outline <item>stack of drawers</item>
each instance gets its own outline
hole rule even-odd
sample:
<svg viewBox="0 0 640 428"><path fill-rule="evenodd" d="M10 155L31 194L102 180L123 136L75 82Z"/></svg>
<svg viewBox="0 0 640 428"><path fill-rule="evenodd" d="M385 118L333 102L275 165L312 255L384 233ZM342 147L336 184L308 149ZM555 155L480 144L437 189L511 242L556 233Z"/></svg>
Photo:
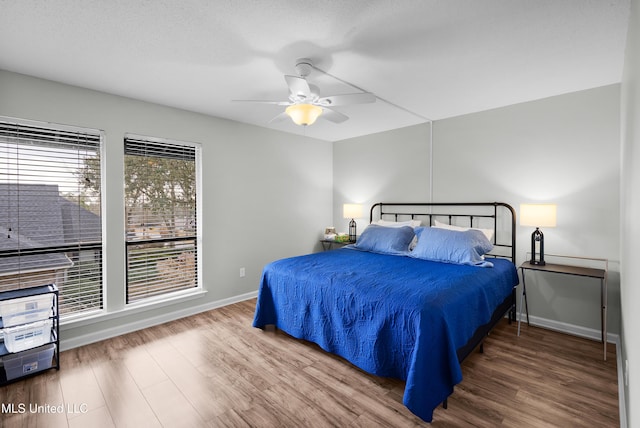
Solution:
<svg viewBox="0 0 640 428"><path fill-rule="evenodd" d="M55 305L57 296L54 292L20 297L20 290L1 293L0 298L5 297L5 300L0 300L0 337L3 341L0 345L0 364L4 372L6 381L8 381L51 368L57 341L56 333L57 313Z"/></svg>

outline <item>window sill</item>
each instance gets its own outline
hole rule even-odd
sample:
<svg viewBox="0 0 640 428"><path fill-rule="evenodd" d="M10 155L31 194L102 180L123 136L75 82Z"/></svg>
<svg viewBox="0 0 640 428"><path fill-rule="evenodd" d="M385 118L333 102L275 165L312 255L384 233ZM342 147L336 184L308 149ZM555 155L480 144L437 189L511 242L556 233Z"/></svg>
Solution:
<svg viewBox="0 0 640 428"><path fill-rule="evenodd" d="M168 298L155 298L126 305L123 309L115 311L109 312L102 310L83 315L75 316L71 316L67 318L61 318L60 325L60 330L64 331L69 329L81 327L111 320L121 318L126 316L140 313L201 298L207 294L207 290L198 289L197 290L179 293Z"/></svg>

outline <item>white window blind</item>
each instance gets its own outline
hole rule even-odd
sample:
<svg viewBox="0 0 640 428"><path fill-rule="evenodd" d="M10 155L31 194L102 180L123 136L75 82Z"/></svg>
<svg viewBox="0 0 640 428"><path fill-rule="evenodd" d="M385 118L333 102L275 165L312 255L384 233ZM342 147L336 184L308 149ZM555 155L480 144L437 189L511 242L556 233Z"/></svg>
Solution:
<svg viewBox="0 0 640 428"><path fill-rule="evenodd" d="M60 313L61 317L101 309L103 304L102 269L102 248L100 152L101 135L99 131L49 124L0 118L0 290L16 289L55 283L60 291Z"/></svg>
<svg viewBox="0 0 640 428"><path fill-rule="evenodd" d="M132 303L148 298L161 296L198 287L197 265L198 261L197 234L197 181L196 167L199 150L196 145L127 135L125 139L125 186L127 277L127 302Z"/></svg>

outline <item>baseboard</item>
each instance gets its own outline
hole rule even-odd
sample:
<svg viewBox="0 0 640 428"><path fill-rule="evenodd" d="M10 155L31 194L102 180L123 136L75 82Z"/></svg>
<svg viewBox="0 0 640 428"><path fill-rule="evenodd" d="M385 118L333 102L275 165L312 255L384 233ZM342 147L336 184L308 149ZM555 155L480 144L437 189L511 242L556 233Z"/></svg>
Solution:
<svg viewBox="0 0 640 428"><path fill-rule="evenodd" d="M560 332L599 341L601 340L601 331L598 329L593 329L557 321L534 316L529 316L530 324L539 327ZM615 344L616 348L619 406L620 428L627 428L625 391L624 384L624 372L623 368L621 344L619 335L607 332L607 343L611 343ZM523 314L522 322L526 322L526 318ZM516 314L518 320L520 314Z"/></svg>
<svg viewBox="0 0 640 428"><path fill-rule="evenodd" d="M257 297L257 291L251 292L228 298L171 312L163 313L162 315L148 318L114 327L101 330L87 334L66 339L60 341L60 350L63 351L86 345L139 330L168 322L239 302Z"/></svg>
<svg viewBox="0 0 640 428"><path fill-rule="evenodd" d="M626 398L625 394L624 379L624 367L622 359L622 353L620 337L618 335L615 342L616 348L618 383L619 408L620 422L620 428L627 428Z"/></svg>
<svg viewBox="0 0 640 428"><path fill-rule="evenodd" d="M598 329L594 329L553 320L543 318L530 315L529 319L531 325L548 329L581 337L599 341L601 340L601 331ZM607 336L607 343L615 343L619 340L619 336L608 331ZM524 314L521 321L526 324L526 317ZM517 319L519 319L519 315L518 313Z"/></svg>

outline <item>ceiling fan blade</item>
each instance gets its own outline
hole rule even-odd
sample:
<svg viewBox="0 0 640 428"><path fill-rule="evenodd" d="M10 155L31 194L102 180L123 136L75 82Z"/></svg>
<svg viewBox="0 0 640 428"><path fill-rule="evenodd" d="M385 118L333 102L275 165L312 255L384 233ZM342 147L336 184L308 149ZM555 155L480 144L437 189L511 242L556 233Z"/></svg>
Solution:
<svg viewBox="0 0 640 428"><path fill-rule="evenodd" d="M325 119L334 123L341 123L349 119L349 117L343 114L325 107L323 107L323 112L320 117L321 118Z"/></svg>
<svg viewBox="0 0 640 428"><path fill-rule="evenodd" d="M240 102L266 104L276 105L285 106L291 105L291 102L287 101L264 100L232 100L232 102Z"/></svg>
<svg viewBox="0 0 640 428"><path fill-rule="evenodd" d="M323 106L338 106L354 104L372 103L376 101L376 96L372 93L364 92L366 93L358 93L338 95L324 97L319 99L317 103Z"/></svg>
<svg viewBox="0 0 640 428"><path fill-rule="evenodd" d="M283 112L271 119L268 123L276 123L281 122L285 120L289 119L289 117L286 112Z"/></svg>
<svg viewBox="0 0 640 428"><path fill-rule="evenodd" d="M288 75L284 75L285 79L289 88L289 90L293 97L299 100L304 100L310 97L311 91L308 82L304 78Z"/></svg>

